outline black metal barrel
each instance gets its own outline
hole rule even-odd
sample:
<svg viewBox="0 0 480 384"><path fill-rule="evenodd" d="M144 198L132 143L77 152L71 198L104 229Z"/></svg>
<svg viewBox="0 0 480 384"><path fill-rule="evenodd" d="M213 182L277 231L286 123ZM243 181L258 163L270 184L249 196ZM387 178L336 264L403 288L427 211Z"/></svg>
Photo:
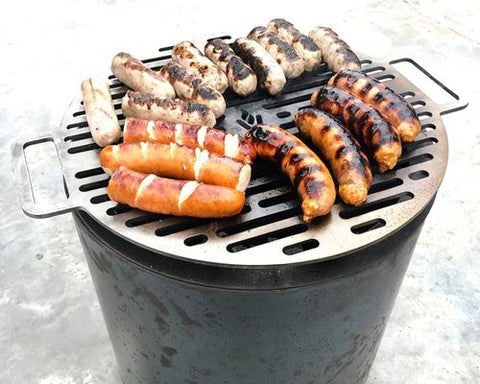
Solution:
<svg viewBox="0 0 480 384"><path fill-rule="evenodd" d="M120 238L79 210L73 213L117 359L123 383L174 384L254 384L258 383L313 384L346 384L365 383L423 223L434 199L408 224L381 241L337 259L306 264L263 268L237 268L188 262L168 255L148 251Z"/></svg>

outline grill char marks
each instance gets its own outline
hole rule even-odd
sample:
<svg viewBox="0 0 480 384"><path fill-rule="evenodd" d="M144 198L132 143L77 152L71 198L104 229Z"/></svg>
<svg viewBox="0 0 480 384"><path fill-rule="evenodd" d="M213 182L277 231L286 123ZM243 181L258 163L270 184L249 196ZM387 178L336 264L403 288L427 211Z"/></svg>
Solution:
<svg viewBox="0 0 480 384"><path fill-rule="evenodd" d="M400 137L397 130L387 121L373 108L363 102L352 94L333 87L326 86L313 93L311 100L311 105L325 111L346 124L346 125L355 135L372 153L378 165L380 172L384 172L394 167L401 153L401 148Z"/></svg>
<svg viewBox="0 0 480 384"><path fill-rule="evenodd" d="M413 108L410 103L397 94L390 88L359 71L349 70L342 70L329 80L329 85L337 87L355 95L366 103L371 104L399 131L402 140L406 142L412 142L421 130L421 124Z"/></svg>
<svg viewBox="0 0 480 384"><path fill-rule="evenodd" d="M327 214L331 209L335 200L335 187L329 171L317 155L313 152L301 141L293 135L276 126L264 124L260 124L255 126L247 133L246 138L251 141L257 152L258 156L277 163L296 188L302 201L303 217L305 221L309 221L314 217Z"/></svg>

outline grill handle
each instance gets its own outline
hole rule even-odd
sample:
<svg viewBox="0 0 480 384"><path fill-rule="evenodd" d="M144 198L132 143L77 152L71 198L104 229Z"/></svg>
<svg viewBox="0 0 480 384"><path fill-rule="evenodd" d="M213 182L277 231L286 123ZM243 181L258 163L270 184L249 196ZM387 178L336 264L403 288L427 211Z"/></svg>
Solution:
<svg viewBox="0 0 480 384"><path fill-rule="evenodd" d="M17 141L12 144L11 149L14 172L16 178L20 189L20 197L22 209L27 216L34 218L44 218L58 215L69 212L78 207L74 198L69 193L62 165L59 154L59 149L63 143L51 133L46 133L43 135L35 138ZM63 185L65 196L63 200L55 202L51 201L38 203L36 198L31 174L27 162L27 158L25 154L26 148L48 142L53 143L60 170L62 175Z"/></svg>

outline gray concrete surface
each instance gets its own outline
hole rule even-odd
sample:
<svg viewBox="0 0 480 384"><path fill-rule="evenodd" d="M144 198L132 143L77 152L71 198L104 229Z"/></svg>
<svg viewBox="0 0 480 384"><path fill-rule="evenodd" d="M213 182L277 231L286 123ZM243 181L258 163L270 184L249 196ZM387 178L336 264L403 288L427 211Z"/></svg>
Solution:
<svg viewBox="0 0 480 384"><path fill-rule="evenodd" d="M272 6L248 1L230 7L210 2L106 1L49 0L40 2L3 3L0 7L0 126L1 145L0 194L1 218L0 251L0 383L76 384L119 383L116 363L78 238L69 215L42 220L30 219L22 214L10 166L10 146L13 138L26 133L39 134L57 125L71 99L78 94L81 80L92 75L106 73L112 56L122 50L144 57L163 45L197 36L228 32L236 37L274 17L286 17L304 29L320 24L333 26L354 48L372 56L394 58L402 56L412 57L470 102L468 109L444 117L450 144L449 167L436 202L427 220L370 375L369 384L480 383L480 228L479 224L480 138L477 115L479 110L480 30L478 26L480 5L469 1L350 1L311 5L296 3Z"/></svg>

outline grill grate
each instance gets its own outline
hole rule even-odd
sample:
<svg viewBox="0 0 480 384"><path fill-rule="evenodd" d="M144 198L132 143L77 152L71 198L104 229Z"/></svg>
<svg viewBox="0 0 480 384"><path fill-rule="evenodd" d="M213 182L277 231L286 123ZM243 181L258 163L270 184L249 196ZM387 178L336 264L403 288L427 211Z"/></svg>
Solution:
<svg viewBox="0 0 480 384"><path fill-rule="evenodd" d="M380 175L373 168L374 180L366 203L359 207L346 206L337 199L330 215L315 219L308 225L301 221L300 200L286 177L272 164L259 160L255 163L251 184L246 191L247 199L245 208L239 216L218 220L183 218L147 213L110 201L106 193L108 178L99 166L98 156L99 148L93 141L89 132L81 99L74 100L65 115L60 128L55 133L57 147L70 197L67 201L68 209L42 214L25 211L33 216L48 216L73 209L82 209L113 232L143 247L177 257L201 262L243 266L257 266L304 263L314 260L334 258L374 243L404 225L418 214L434 196L444 175L448 151L446 134L440 116L447 108L435 104L419 89L400 74L391 64L402 60L376 62L361 55L362 71L389 85L412 103L422 121L422 131L415 142L404 145L402 156L394 170ZM294 112L308 105L311 93L326 82L332 74L323 64L318 70L289 82L281 95L269 99L260 89L246 99L236 97L230 90L225 93L228 108L224 117L217 121L217 126L242 136L249 127L257 122L276 124L294 134L299 135L293 120ZM121 110L121 100L127 88L110 75L110 87L121 125L125 122ZM157 70L170 58L169 51L172 47L159 48L162 55L142 61L152 68ZM453 111L467 106L458 100Z"/></svg>

